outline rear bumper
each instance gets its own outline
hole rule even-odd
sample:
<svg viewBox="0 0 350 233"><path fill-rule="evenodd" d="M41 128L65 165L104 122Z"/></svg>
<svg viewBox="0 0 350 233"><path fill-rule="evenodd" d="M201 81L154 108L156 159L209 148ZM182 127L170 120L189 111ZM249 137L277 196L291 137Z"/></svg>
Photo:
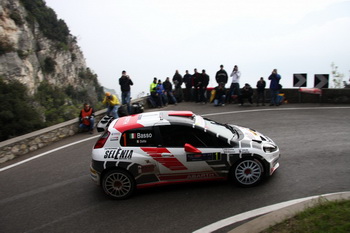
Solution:
<svg viewBox="0 0 350 233"><path fill-rule="evenodd" d="M97 184L95 185L100 185L100 175L90 164L90 176L92 180Z"/></svg>

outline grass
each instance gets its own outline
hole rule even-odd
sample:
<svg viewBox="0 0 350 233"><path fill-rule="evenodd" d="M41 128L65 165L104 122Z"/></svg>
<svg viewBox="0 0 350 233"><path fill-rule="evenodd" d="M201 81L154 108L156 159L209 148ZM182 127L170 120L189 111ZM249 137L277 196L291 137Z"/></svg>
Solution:
<svg viewBox="0 0 350 233"><path fill-rule="evenodd" d="M261 233L350 233L350 200L341 200L339 201L324 201L319 204L304 211L300 213L295 216L265 230Z"/></svg>

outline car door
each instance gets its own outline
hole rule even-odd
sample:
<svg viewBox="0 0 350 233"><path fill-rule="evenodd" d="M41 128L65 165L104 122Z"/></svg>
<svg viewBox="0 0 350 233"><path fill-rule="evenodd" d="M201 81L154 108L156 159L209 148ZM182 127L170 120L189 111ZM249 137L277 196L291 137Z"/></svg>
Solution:
<svg viewBox="0 0 350 233"><path fill-rule="evenodd" d="M226 169L225 159L223 157L223 148L226 146L230 146L222 142L216 136L209 133L200 128L194 128L190 126L182 125L167 125L165 126L158 126L161 141L161 145L158 147L161 179L165 180L200 179L214 178L218 176L216 170L218 168Z"/></svg>

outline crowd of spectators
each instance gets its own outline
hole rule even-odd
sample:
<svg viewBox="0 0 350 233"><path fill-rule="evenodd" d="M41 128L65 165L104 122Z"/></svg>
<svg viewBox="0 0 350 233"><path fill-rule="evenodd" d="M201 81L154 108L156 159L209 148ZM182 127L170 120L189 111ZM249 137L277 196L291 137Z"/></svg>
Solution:
<svg viewBox="0 0 350 233"><path fill-rule="evenodd" d="M163 83L161 79L154 78L150 86L150 94L148 99L150 106L160 108L168 105L169 104L177 104L183 101L199 103L203 104L212 103L216 106L223 106L227 104L237 103L243 106L246 99L249 104L253 104L253 98L254 92L252 86L247 82L241 89L240 86L241 73L236 64L229 76L225 70L223 65L221 65L219 70L216 72L215 79L217 86L213 88L208 86L210 78L204 69L200 72L195 68L193 74L190 74L188 70L185 71L185 75L182 77L178 70L176 70L171 82L168 76ZM282 87L279 83L281 78L276 69L274 69L269 77L270 83L269 90L270 88L270 106L277 106L280 104L279 93ZM265 105L265 96L266 82L262 76L257 82L256 87L256 103L258 107L260 104ZM184 83L184 89L181 87ZM230 81L229 85L226 84Z"/></svg>

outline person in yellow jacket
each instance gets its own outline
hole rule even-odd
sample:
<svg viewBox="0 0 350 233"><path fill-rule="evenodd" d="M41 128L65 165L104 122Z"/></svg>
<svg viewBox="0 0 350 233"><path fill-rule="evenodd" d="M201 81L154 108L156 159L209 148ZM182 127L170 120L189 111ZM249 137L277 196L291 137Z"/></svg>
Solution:
<svg viewBox="0 0 350 233"><path fill-rule="evenodd" d="M117 96L110 93L111 92L106 92L105 95L104 99L102 103L107 106L107 112L106 114L113 117L114 118L118 118L118 110L120 106L120 102Z"/></svg>

